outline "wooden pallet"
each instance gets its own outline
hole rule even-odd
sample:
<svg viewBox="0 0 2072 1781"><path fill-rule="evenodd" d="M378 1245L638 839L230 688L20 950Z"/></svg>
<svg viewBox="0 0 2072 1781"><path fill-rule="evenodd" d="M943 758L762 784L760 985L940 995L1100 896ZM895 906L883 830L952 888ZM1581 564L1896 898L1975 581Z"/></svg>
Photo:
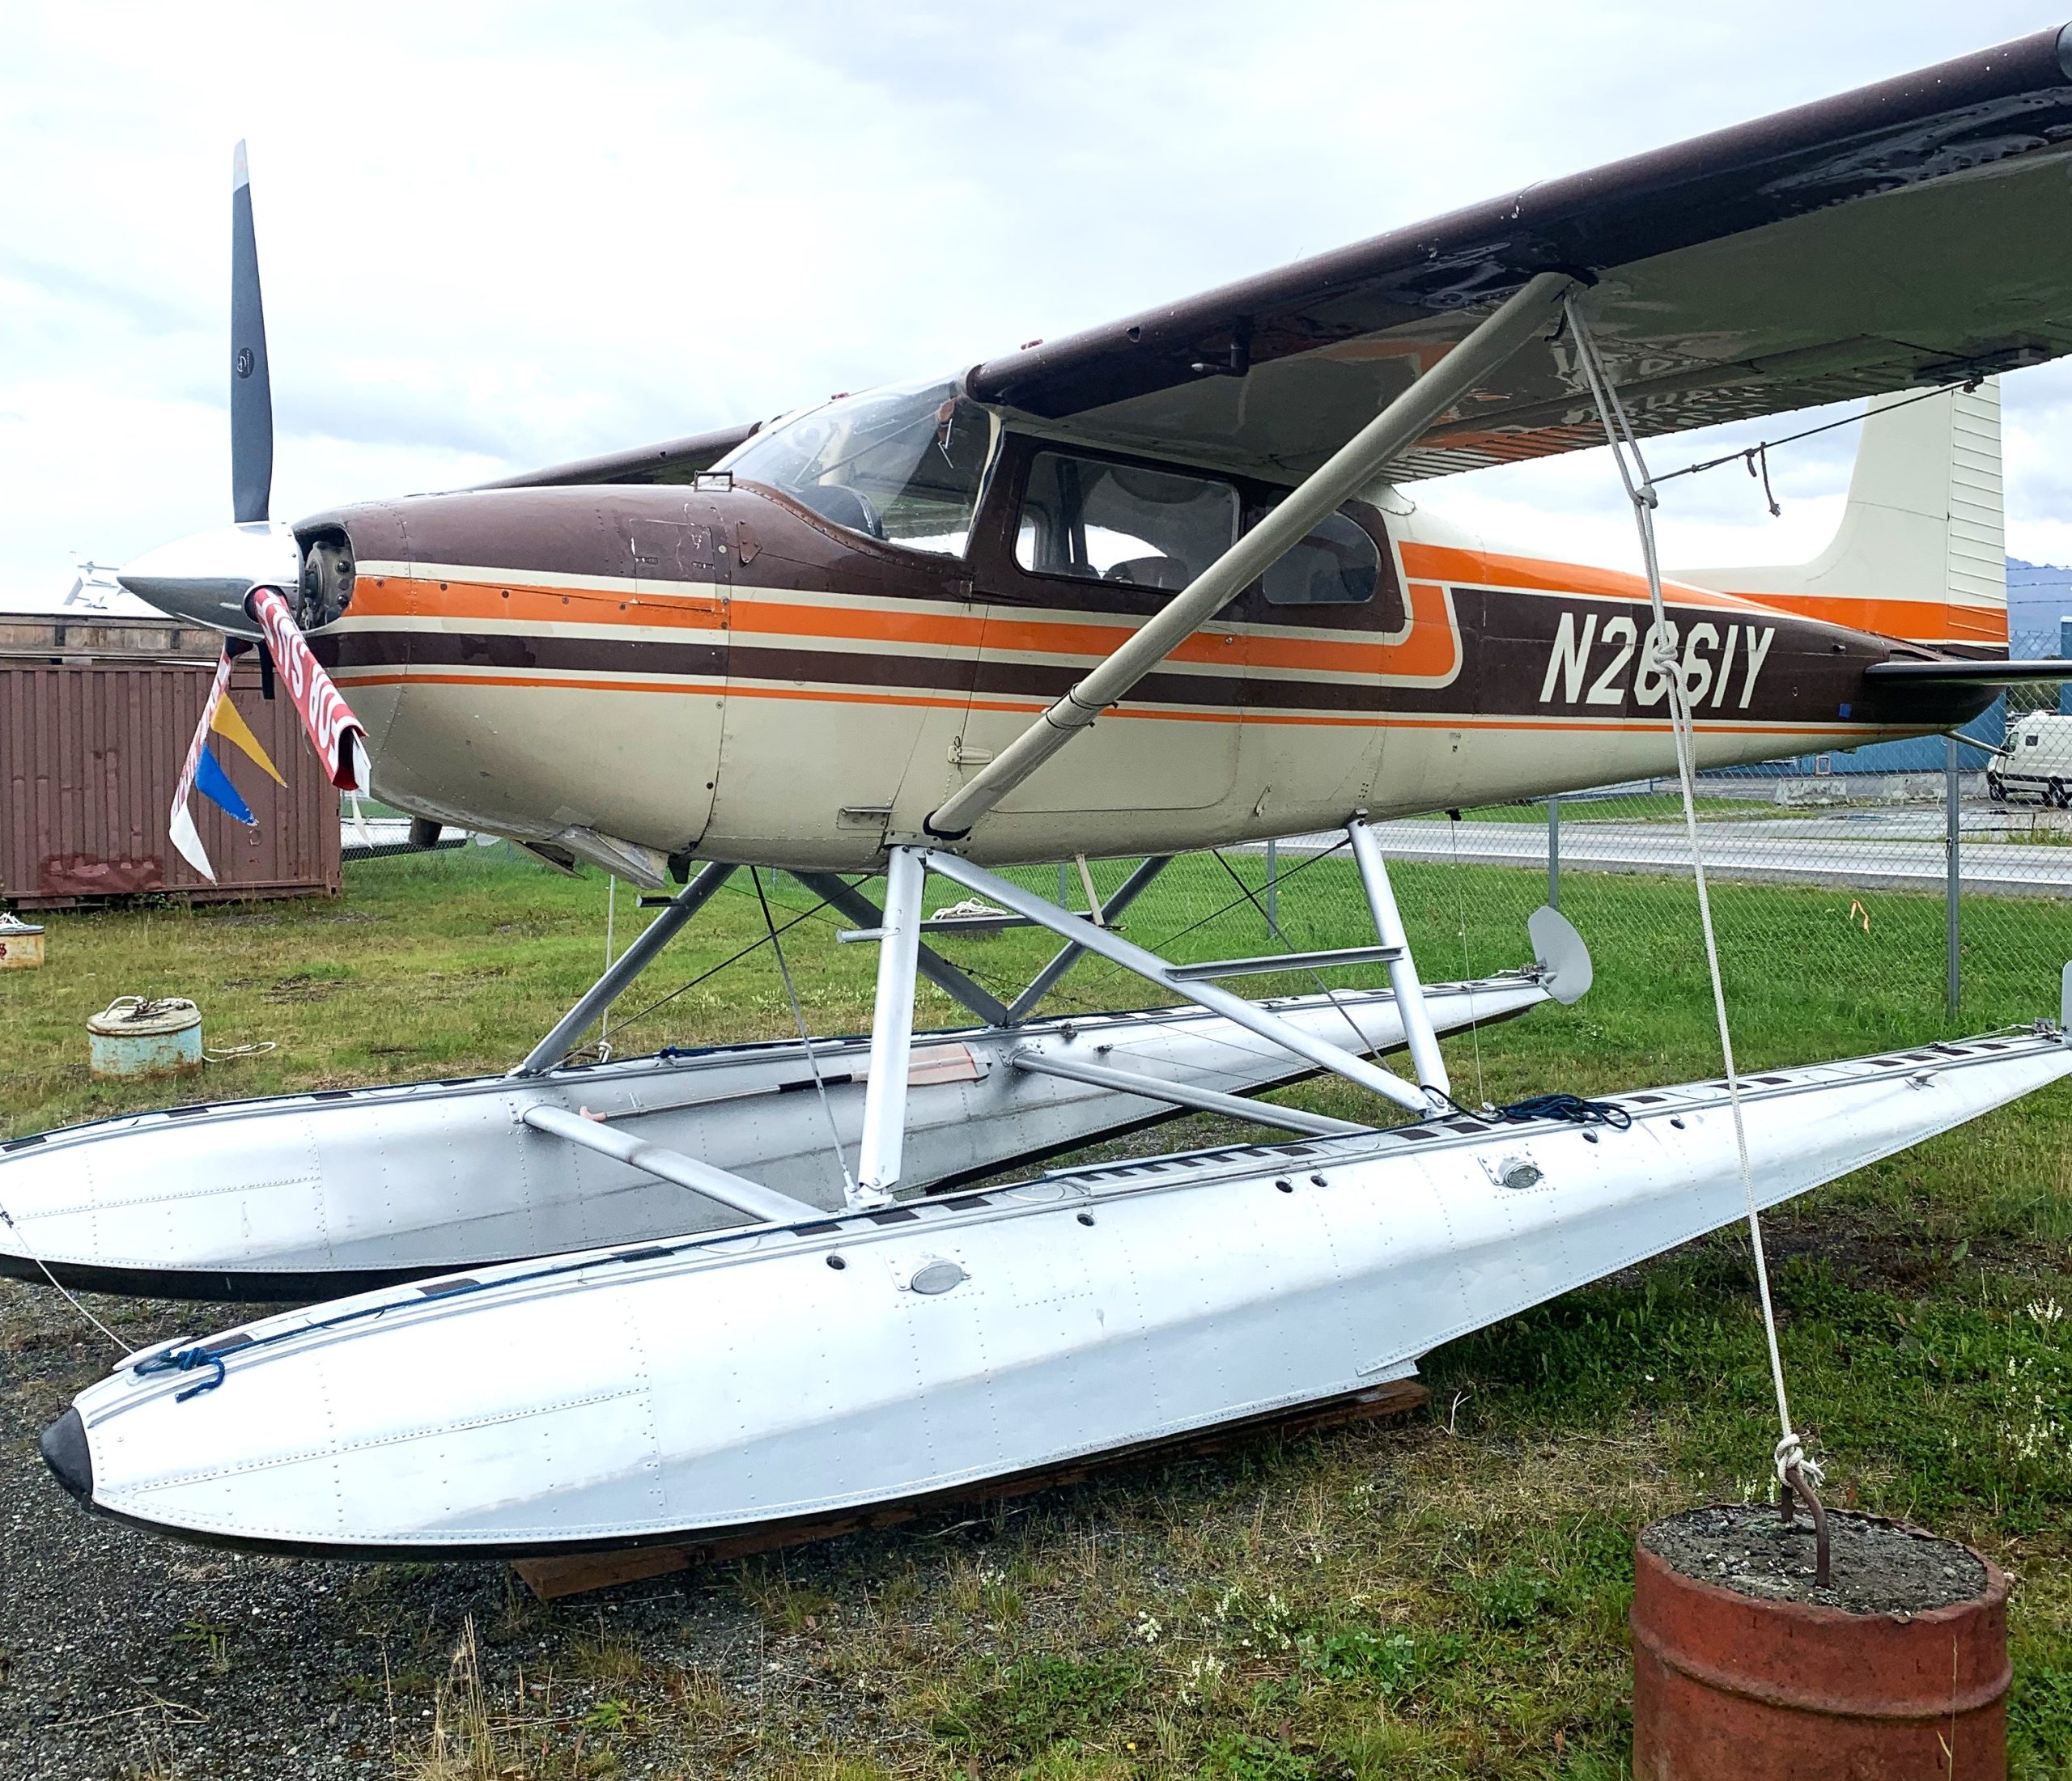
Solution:
<svg viewBox="0 0 2072 1781"><path fill-rule="evenodd" d="M1208 1456L1268 1435L1285 1440L1347 1424L1406 1414L1425 1406L1429 1393L1416 1380L1401 1380L1290 1410L1235 1421L1200 1431L1144 1442L999 1478L826 1516L797 1517L715 1533L711 1537L515 1560L510 1567L537 1599L545 1601L856 1533L892 1529L938 1510L983 1508L1032 1493L1080 1483L1143 1460Z"/></svg>

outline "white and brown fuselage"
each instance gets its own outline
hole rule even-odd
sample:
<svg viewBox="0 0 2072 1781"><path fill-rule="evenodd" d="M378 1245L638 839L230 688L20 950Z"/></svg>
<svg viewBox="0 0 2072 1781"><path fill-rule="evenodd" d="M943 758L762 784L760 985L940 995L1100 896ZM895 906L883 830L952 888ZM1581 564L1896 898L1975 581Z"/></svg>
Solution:
<svg viewBox="0 0 2072 1781"><path fill-rule="evenodd" d="M1149 587L1030 574L1016 562L1014 520L1032 444L1008 436L961 558L873 541L749 482L495 490L356 507L299 525L302 537L347 538L357 568L347 609L311 638L368 728L379 793L433 819L537 841L579 829L670 857L868 870L982 765L1170 596ZM1365 604L1276 609L1252 588L971 833L966 850L992 863L1195 848L1340 825L1357 809L1391 815L1543 794L1670 771L1675 758L1645 583L1637 576L1492 551L1428 513L1348 507L1382 546L1382 585ZM1700 765L1712 767L1940 730L1984 708L1989 689L1872 687L1864 668L1927 650L1735 596L1672 584L1665 592L1697 714Z"/></svg>

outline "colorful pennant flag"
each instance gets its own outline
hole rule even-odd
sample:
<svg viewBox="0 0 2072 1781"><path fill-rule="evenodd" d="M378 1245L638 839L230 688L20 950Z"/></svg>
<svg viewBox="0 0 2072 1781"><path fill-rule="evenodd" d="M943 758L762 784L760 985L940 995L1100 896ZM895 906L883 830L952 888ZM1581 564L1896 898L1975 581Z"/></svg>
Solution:
<svg viewBox="0 0 2072 1781"><path fill-rule="evenodd" d="M257 826L257 819L206 744L212 731L222 733L255 758L277 781L281 778L227 696L234 662L233 650L227 639L200 721L194 733L175 793L169 820L170 840L182 856L211 883L216 877L193 819L190 795L197 790L234 819L248 826Z"/></svg>
<svg viewBox="0 0 2072 1781"><path fill-rule="evenodd" d="M236 707L233 699L226 696L217 704L210 720L212 729L240 749L277 783L285 788L285 780Z"/></svg>
<svg viewBox="0 0 2072 1781"><path fill-rule="evenodd" d="M211 750L205 746L198 766L193 789L208 798L231 818L249 827L257 827L257 819L223 770Z"/></svg>

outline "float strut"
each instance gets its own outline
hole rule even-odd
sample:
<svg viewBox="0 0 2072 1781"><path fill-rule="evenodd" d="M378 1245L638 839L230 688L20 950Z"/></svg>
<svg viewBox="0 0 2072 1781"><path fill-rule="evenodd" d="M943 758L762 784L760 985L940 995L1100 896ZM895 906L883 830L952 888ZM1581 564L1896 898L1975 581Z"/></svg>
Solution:
<svg viewBox="0 0 2072 1781"><path fill-rule="evenodd" d="M1357 818L1348 825L1348 833L1380 943L1395 950L1386 966L1418 1083L1450 1095L1450 1084L1378 841L1363 819Z"/></svg>
<svg viewBox="0 0 2072 1781"><path fill-rule="evenodd" d="M894 847L889 855L870 1056L857 1174L860 1202L879 1202L889 1196L901 1172L924 872L923 854L915 848Z"/></svg>

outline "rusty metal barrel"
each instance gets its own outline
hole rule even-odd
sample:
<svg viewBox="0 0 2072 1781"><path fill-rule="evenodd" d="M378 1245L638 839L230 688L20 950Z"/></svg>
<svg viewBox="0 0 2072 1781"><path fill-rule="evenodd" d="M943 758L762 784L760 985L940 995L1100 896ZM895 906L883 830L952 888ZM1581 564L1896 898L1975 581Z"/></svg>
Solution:
<svg viewBox="0 0 2072 1781"><path fill-rule="evenodd" d="M1766 1598L1691 1575L1650 1546L1650 1529L1637 1547L1636 1594L1631 1617L1635 1667L1633 1774L1637 1781L1872 1781L1934 1776L1952 1781L1998 1781L2006 1772L2006 1698L2011 1677L2006 1642L2007 1577L1972 1550L1878 1517L1849 1518L1963 1555L1966 1580L1984 1578L1968 1598L1916 1611L1865 1612L1816 1601Z"/></svg>

